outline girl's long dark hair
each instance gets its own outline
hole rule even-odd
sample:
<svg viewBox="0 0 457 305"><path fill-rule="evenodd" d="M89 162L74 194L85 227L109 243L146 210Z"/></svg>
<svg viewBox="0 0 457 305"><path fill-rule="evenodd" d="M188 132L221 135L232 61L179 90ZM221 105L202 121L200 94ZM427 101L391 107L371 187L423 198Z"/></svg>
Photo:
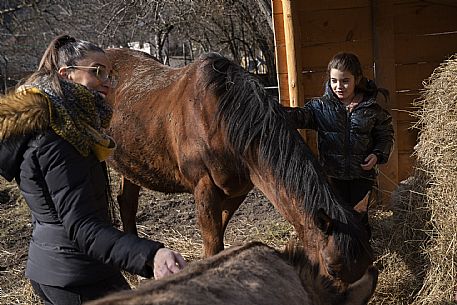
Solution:
<svg viewBox="0 0 457 305"><path fill-rule="evenodd" d="M328 64L327 70L328 80L330 77L330 73L331 69L336 69L342 71L348 71L355 76L356 84L355 93L361 93L365 95L372 96L376 95L377 93L381 93L387 101L389 98L389 91L384 88L378 88L374 82L367 79L363 74L362 66L356 54L345 52L340 52L333 57Z"/></svg>

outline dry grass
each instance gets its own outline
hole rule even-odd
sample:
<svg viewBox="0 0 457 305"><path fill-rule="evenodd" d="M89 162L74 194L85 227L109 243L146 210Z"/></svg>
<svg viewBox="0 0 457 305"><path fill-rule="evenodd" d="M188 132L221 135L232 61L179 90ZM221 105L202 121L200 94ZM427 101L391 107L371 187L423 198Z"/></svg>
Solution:
<svg viewBox="0 0 457 305"><path fill-rule="evenodd" d="M423 263L417 263L421 253L416 241L424 239L424 232L412 229L409 223L419 223L418 212L412 212L413 206L411 197L409 206L397 212L371 209L370 220L373 230L373 244L377 259L376 264L381 271L379 282L374 298L369 304L390 304L394 305L413 304L414 294L420 289L424 272ZM24 270L30 232L29 221L30 213L14 186L0 183L0 195L8 196L8 200L0 200L0 304L39 304L24 276ZM139 210L139 234L144 237L160 240L169 247L180 251L188 261L201 259L202 240L195 224L192 196L185 194L169 195L143 190ZM252 192L236 214L226 233L226 245L228 246L253 240L259 240L280 249L295 235L291 227L277 212L260 192ZM124 273L131 285L136 288L141 283L139 277ZM412 194L407 189L400 194ZM405 188L411 186L405 184ZM165 215L171 215L168 219Z"/></svg>
<svg viewBox="0 0 457 305"><path fill-rule="evenodd" d="M381 273L375 294L370 304L381 304L398 305L415 304L415 297L422 284L424 273L428 264L422 252L425 242L428 238L425 228L427 227L427 216L425 210L419 204L424 202L424 196L415 191L421 180L411 178L406 181L402 182L392 197L393 208L388 211L377 211L371 216L374 231L373 246L377 257L376 266L380 269Z"/></svg>
<svg viewBox="0 0 457 305"><path fill-rule="evenodd" d="M29 282L25 279L24 274L25 263L27 256L28 242L31 231L29 217L30 213L25 202L20 196L15 185L12 183L1 184L0 193L0 304L39 304L38 299L34 296Z"/></svg>
<svg viewBox="0 0 457 305"><path fill-rule="evenodd" d="M373 244L377 259L376 264L381 271L379 282L375 295L370 304L413 304L414 296L421 287L426 264L421 259L421 246L426 236L424 231L413 229L417 227L423 227L424 222L415 207L413 192L409 191L411 184L404 184L404 190L397 193L410 198L402 200L408 204L402 208L396 207L395 212L371 209L370 220L373 230ZM0 223L2 229L0 235L0 266L4 269L0 273L0 304L37 304L37 300L32 293L31 288L24 276L24 270L30 231L29 222L29 211L12 184L9 189L0 190L0 194L8 194L9 202L0 204ZM188 195L166 195L149 191L143 191L138 214L142 220L139 226L139 235L163 241L169 247L180 251L188 261L201 259L202 241L194 221L192 197ZM253 240L259 240L280 249L295 235L290 225L270 206L265 198L259 192L253 192L237 213L226 231L226 246ZM175 216L175 223L171 224L169 219L158 219L157 210L162 210L168 206L166 213L186 215L181 221ZM138 277L125 273L131 285L135 287L141 283ZM180 203L180 210L172 211L171 205L160 205L171 201ZM263 217L252 219L253 213L257 213ZM249 204L256 202L255 206L249 211ZM152 211L148 203L153 205Z"/></svg>

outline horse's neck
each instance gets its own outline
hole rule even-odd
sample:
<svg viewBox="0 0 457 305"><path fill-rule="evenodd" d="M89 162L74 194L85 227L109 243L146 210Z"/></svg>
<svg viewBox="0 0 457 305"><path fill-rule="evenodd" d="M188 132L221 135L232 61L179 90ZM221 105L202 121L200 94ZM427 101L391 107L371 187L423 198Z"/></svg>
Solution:
<svg viewBox="0 0 457 305"><path fill-rule="evenodd" d="M273 204L277 210L295 229L300 238L307 247L308 243L312 248L314 241L311 234L306 237L304 236L305 228L313 228L314 224L312 216L306 210L303 205L303 201L292 196L289 196L287 190L281 184L277 184L273 176L265 172L255 170L251 170L251 175L250 177L253 183L269 200ZM311 232L309 229L305 231Z"/></svg>

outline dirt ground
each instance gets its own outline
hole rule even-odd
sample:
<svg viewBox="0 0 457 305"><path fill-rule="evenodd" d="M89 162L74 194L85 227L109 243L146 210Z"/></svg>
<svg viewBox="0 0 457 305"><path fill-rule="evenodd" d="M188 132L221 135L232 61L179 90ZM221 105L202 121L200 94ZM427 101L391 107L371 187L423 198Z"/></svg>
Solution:
<svg viewBox="0 0 457 305"><path fill-rule="evenodd" d="M39 304L24 274L28 245L31 232L30 213L14 182L10 183L0 177L0 305L21 304ZM168 247L180 251L188 262L202 258L202 241L196 222L193 197L189 194L166 194L142 189L137 217L138 231L140 236L161 241ZM402 249L404 241L396 241L401 234L396 232L391 211L374 210L370 209L370 220L373 236L372 243L375 251L376 265L381 271L377 289L370 304L397 305L410 304L411 295L416 291L418 271L414 264L406 265L404 261L405 253ZM250 193L230 222L225 235L225 247L254 240L260 241L281 250L290 239L296 237L293 229L258 190L254 189ZM139 285L139 278L125 272L125 274L133 288ZM116 193L118 188L118 176L112 172L113 192Z"/></svg>
<svg viewBox="0 0 457 305"><path fill-rule="evenodd" d="M0 304L38 304L38 300L34 296L30 286L24 276L24 271L27 254L28 244L31 232L30 221L30 213L14 182L10 183L0 177ZM193 196L189 194L166 194L142 189L137 217L139 236L162 241L166 246L181 252L187 261L191 261L201 258L202 252L202 240L196 224ZM283 219L269 202L261 193L254 189L249 195L235 215L227 230L225 240L226 247L236 244L254 240L259 240L280 249L290 237L294 234L291 226ZM137 277L126 274L132 286L138 285ZM117 178L114 173L114 185L113 190L117 191Z"/></svg>

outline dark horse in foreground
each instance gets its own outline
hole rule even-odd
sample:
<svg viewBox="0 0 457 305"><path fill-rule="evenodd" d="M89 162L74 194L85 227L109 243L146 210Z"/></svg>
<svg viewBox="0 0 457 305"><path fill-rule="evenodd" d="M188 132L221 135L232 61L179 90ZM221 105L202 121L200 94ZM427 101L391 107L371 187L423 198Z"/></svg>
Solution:
<svg viewBox="0 0 457 305"><path fill-rule="evenodd" d="M109 131L119 145L109 163L123 176L121 192L118 197L124 229L129 232L136 232L135 219L140 186L153 190L169 193L176 192L188 192L194 195L198 220L202 236L205 256L210 256L224 250L223 236L229 221L254 185L264 193L277 209L294 227L305 249L309 260L320 268L321 273L352 283L361 277L374 260L368 237L357 212L345 209L330 190L329 185L320 167L297 130L290 128L277 101L269 97L259 82L237 65L220 55L210 53L184 68L171 68L160 63L146 53L125 49L109 49L107 53L119 73L119 85L108 97L114 109L114 115Z"/></svg>
<svg viewBox="0 0 457 305"><path fill-rule="evenodd" d="M220 305L329 305L363 305L367 304L375 289L378 273L374 267L370 267L361 279L352 284L343 287L335 286L332 280L319 274L318 270L310 264L299 248L290 247L283 253L257 242L227 249L217 255L191 264L178 274L157 281L151 280L136 290L117 293L103 298L87 305L143 305L147 304L164 305L180 304L185 305L199 305L203 304Z"/></svg>

